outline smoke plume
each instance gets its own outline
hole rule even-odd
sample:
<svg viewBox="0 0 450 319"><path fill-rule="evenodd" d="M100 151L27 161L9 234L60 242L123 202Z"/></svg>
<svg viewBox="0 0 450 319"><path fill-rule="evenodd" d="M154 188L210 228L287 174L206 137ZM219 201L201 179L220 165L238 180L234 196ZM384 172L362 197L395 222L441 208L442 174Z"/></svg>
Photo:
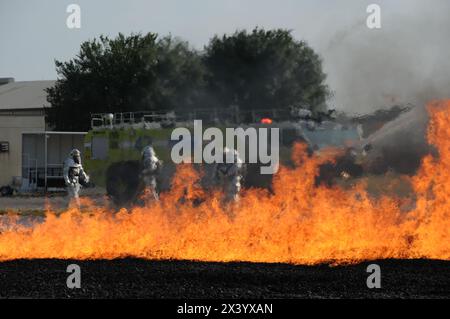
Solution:
<svg viewBox="0 0 450 319"><path fill-rule="evenodd" d="M438 0L431 2L415 1L403 1L395 7L388 3L383 4L380 0L382 29L368 29L364 20L359 19L345 28L336 27L336 33L324 40L319 50L323 57L325 70L328 74L328 83L334 92L334 97L331 102L339 109L360 114L397 104L411 103L420 107L430 100L450 97L450 41L448 41L450 22L447 15L450 11L450 2Z"/></svg>

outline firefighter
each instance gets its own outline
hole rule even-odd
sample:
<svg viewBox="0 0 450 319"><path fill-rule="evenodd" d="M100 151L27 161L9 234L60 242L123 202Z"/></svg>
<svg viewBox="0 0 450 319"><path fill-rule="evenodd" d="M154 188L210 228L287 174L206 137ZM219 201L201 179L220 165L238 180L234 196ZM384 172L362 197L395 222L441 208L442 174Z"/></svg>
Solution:
<svg viewBox="0 0 450 319"><path fill-rule="evenodd" d="M162 166L162 161L159 160L152 146L148 145L143 149L142 154L142 165L141 178L145 187L146 191L150 191L152 197L156 200L160 199L157 192L157 176L159 173Z"/></svg>
<svg viewBox="0 0 450 319"><path fill-rule="evenodd" d="M214 173L216 182L222 187L225 197L226 202L233 201L238 201L241 188L241 184L243 179L244 169L244 164L236 150L225 147L223 151L223 162L216 164Z"/></svg>
<svg viewBox="0 0 450 319"><path fill-rule="evenodd" d="M70 153L69 157L64 161L63 170L63 175L67 191L69 198L69 207L75 200L75 203L78 208L80 207L79 194L81 186L86 186L89 182L89 176L85 173L83 168L81 164L81 152L77 149L73 149Z"/></svg>

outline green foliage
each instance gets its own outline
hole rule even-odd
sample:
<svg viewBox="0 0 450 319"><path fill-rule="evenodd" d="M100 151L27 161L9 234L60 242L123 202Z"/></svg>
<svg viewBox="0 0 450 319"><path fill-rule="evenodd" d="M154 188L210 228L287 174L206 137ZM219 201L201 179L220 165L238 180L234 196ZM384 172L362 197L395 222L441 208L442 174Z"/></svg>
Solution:
<svg viewBox="0 0 450 319"><path fill-rule="evenodd" d="M250 33L239 31L232 35L212 38L202 55L189 47L188 43L169 36L160 38L154 33L125 35L119 34L114 40L104 36L83 43L77 56L68 62L55 61L58 79L54 87L47 89L48 100L52 107L46 110L48 121L57 130L88 130L90 125L90 114L101 112L120 112L154 110L186 110L198 107L216 107L227 108L236 104L241 110L254 109L284 108L292 106L305 106L315 110L323 106L328 93L327 88L324 83L325 75L322 71L320 59L305 42L296 41L288 30L267 30L255 29Z"/></svg>
<svg viewBox="0 0 450 319"><path fill-rule="evenodd" d="M194 99L203 78L203 68L198 54L189 48L187 43L174 39L169 36L158 40L156 34L149 33L145 35L135 34L126 37L121 33L114 39L102 36L98 39L82 43L79 54L73 59L67 62L56 61L57 72L59 78L55 86L47 90L48 100L52 107L47 110L47 117L49 121L56 129L69 130L88 130L90 125L90 114L98 112L120 112L171 109L183 102L188 104Z"/></svg>
<svg viewBox="0 0 450 319"><path fill-rule="evenodd" d="M305 42L295 40L289 31L280 29L267 31L256 28L251 32L237 31L231 36L214 37L206 48L204 60L209 72L209 87L218 105L225 107L232 105L237 105L242 109L259 109L282 108L293 106L310 107L313 111L322 107L328 94L328 90L324 82L326 76L322 71L321 60Z"/></svg>

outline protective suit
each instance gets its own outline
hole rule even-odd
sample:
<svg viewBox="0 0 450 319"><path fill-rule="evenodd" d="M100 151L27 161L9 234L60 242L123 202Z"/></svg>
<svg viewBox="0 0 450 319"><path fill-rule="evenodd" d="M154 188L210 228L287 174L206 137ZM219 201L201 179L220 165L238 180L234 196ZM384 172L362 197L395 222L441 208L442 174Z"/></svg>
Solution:
<svg viewBox="0 0 450 319"><path fill-rule="evenodd" d="M223 163L217 163L215 167L215 179L218 184L222 187L225 197L225 201L238 201L241 188L241 184L243 179L244 171L244 164L239 155L237 151L229 148L225 147L223 151Z"/></svg>
<svg viewBox="0 0 450 319"><path fill-rule="evenodd" d="M78 207L80 206L79 195L81 185L86 185L89 181L89 176L85 173L81 164L81 154L79 150L73 149L70 153L69 157L64 161L63 170L63 175L65 183L69 198L69 206L74 200Z"/></svg>
<svg viewBox="0 0 450 319"><path fill-rule="evenodd" d="M146 190L146 192L150 192L152 197L156 200L160 199L159 198L157 190L157 175L159 174L162 164L162 163L158 158L152 146L146 146L142 152L142 168L141 177Z"/></svg>

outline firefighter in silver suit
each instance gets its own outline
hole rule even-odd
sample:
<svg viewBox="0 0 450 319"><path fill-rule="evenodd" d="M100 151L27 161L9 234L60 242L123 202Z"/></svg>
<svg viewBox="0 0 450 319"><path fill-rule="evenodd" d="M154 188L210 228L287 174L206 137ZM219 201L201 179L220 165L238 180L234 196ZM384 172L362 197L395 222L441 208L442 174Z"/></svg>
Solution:
<svg viewBox="0 0 450 319"><path fill-rule="evenodd" d="M241 188L241 184L243 179L244 171L244 164L236 150L225 147L223 151L223 163L217 163L215 167L215 178L217 182L222 188L224 193L225 199L227 202L239 200L239 195Z"/></svg>
<svg viewBox="0 0 450 319"><path fill-rule="evenodd" d="M149 191L151 196L156 200L160 199L157 192L157 176L159 173L162 166L162 161L159 160L152 146L149 145L144 148L142 152L142 165L141 178L145 187L146 191Z"/></svg>
<svg viewBox="0 0 450 319"><path fill-rule="evenodd" d="M81 152L77 149L73 149L70 153L69 157L64 161L63 170L63 175L67 191L69 198L69 206L75 202L76 206L80 208L79 194L81 186L86 186L89 182L89 176L85 173L81 163Z"/></svg>

